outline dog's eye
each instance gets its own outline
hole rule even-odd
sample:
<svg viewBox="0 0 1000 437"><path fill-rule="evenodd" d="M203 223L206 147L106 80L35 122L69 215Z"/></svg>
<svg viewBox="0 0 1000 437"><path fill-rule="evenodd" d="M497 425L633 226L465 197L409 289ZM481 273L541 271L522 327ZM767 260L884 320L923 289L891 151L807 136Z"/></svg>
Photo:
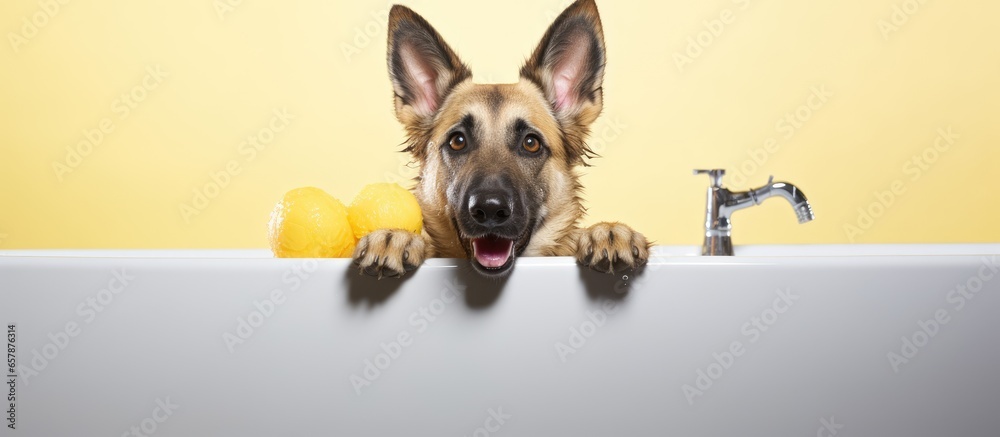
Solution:
<svg viewBox="0 0 1000 437"><path fill-rule="evenodd" d="M452 150L459 151L465 148L466 144L466 140L463 134L459 133L454 133L449 140L449 146Z"/></svg>
<svg viewBox="0 0 1000 437"><path fill-rule="evenodd" d="M540 150L541 142L539 138L534 135L530 134L525 136L522 142L522 147L527 151L531 153L535 153Z"/></svg>

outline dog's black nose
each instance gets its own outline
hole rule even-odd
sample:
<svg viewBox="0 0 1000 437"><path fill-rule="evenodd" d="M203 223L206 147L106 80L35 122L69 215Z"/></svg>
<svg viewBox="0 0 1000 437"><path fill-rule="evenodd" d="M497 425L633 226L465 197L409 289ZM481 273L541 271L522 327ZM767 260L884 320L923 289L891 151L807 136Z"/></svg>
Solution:
<svg viewBox="0 0 1000 437"><path fill-rule="evenodd" d="M506 222L511 216L512 210L511 203L508 196L500 192L494 191L481 191L481 192L471 195L468 203L469 213L478 224L485 226L498 226Z"/></svg>

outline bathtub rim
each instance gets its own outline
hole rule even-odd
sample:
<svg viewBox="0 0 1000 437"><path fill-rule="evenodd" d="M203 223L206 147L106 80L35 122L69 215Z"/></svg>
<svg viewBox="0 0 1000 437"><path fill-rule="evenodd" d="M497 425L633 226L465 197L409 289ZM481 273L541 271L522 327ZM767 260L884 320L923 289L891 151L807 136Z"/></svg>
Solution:
<svg viewBox="0 0 1000 437"><path fill-rule="evenodd" d="M1000 254L1000 243L953 243L939 244L914 243L910 244L812 244L790 245L749 245L736 247L736 255L731 257L700 257L700 246L669 245L653 246L649 264L720 264L769 263L811 259L823 260L865 258L958 257L980 257ZM0 260L23 259L122 259L199 260L257 260L292 261L297 259L275 259L267 249L9 249L0 251ZM576 264L572 257L520 257L517 264L521 266L547 266ZM434 258L426 261L425 266L436 267L453 267L466 261L464 259ZM332 264L351 262L348 258L332 259L321 259Z"/></svg>

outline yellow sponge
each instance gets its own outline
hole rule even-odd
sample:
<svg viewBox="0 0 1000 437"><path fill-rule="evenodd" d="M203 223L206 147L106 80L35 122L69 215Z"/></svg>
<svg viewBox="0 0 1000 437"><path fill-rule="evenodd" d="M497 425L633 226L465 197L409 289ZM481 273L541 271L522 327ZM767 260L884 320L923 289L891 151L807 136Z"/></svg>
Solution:
<svg viewBox="0 0 1000 437"><path fill-rule="evenodd" d="M271 249L275 256L285 258L351 257L357 243L349 221L347 209L341 202L320 189L313 187L305 187L288 191L275 207L271 215L268 228L268 239Z"/></svg>
<svg viewBox="0 0 1000 437"><path fill-rule="evenodd" d="M415 196L409 191L394 183L378 183L365 186L357 196L348 208L348 216L355 238L359 239L371 232L380 229L400 229L419 234L422 229L422 216L419 204Z"/></svg>

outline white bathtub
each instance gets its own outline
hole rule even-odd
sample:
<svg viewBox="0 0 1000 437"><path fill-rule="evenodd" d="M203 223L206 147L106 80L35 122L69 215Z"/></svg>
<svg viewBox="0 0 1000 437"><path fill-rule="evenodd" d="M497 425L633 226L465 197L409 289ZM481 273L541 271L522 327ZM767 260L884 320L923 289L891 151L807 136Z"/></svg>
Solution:
<svg viewBox="0 0 1000 437"><path fill-rule="evenodd" d="M698 258L696 247L658 247L646 270L627 279L581 270L570 258L523 258L506 284L479 280L461 261L434 259L405 281L360 277L345 260L278 260L261 251L0 251L0 324L15 324L15 359L20 372L14 379L16 432L5 427L0 435L48 436L132 435L132 428L143 435L522 436L806 435L833 436L1000 436L1000 245L738 246L736 257Z"/></svg>

